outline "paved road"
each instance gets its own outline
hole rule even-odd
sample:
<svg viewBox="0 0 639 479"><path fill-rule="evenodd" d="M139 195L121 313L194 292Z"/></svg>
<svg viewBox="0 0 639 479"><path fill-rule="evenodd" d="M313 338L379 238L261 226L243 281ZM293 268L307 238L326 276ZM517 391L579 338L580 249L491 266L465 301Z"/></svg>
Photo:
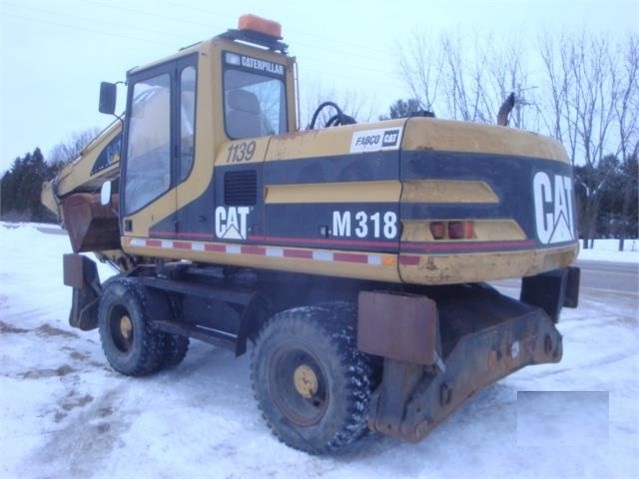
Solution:
<svg viewBox="0 0 639 479"><path fill-rule="evenodd" d="M581 269L580 290L580 297L587 291L592 291L611 292L639 296L639 264L633 263L620 263L601 261L578 261L576 265ZM512 279L514 280L509 280L497 281L493 283L498 286L511 287L520 287L521 281Z"/></svg>
<svg viewBox="0 0 639 479"><path fill-rule="evenodd" d="M581 288L605 290L608 291L625 292L639 294L639 264L627 263L616 263L600 261L578 261L577 266L581 268Z"/></svg>

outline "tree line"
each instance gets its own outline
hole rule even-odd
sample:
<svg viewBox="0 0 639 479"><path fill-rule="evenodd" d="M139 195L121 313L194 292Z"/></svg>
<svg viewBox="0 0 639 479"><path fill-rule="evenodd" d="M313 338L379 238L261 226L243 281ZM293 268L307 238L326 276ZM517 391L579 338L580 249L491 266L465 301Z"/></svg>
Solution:
<svg viewBox="0 0 639 479"><path fill-rule="evenodd" d="M40 203L40 194L43 182L53 178L57 170L56 166L45 163L41 149L37 148L31 153L27 153L24 157L16 158L9 170L5 173L0 181L0 203L2 219L6 221L25 221L48 222L55 221L55 216Z"/></svg>
<svg viewBox="0 0 639 479"><path fill-rule="evenodd" d="M42 186L44 182L53 179L63 166L77 157L84 147L97 135L99 130L95 128L71 136L69 140L58 144L53 148L47 162L39 147L21 157L16 157L9 170L5 172L0 180L0 218L5 221L58 222L57 217L45 207L40 202Z"/></svg>

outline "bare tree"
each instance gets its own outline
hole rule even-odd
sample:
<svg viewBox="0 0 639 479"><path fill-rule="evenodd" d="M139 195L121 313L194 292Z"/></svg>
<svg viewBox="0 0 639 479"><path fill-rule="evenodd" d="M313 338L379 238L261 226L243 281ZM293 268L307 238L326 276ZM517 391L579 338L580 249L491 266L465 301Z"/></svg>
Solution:
<svg viewBox="0 0 639 479"><path fill-rule="evenodd" d="M543 90L552 92L550 98L542 108L544 121L548 132L562 143L567 150L574 167L577 154L577 136L575 127L569 128L576 123L570 121L574 107L570 100L569 95L573 88L573 78L570 71L571 55L572 57L570 41L566 34L562 33L559 37L546 32L539 38L540 56L544 66Z"/></svg>
<svg viewBox="0 0 639 479"><path fill-rule="evenodd" d="M408 48L398 47L399 55L399 65L402 78L411 92L411 96L419 100L426 111L435 111L435 106L442 77L444 58L443 52L431 37L424 33L414 31L408 41Z"/></svg>
<svg viewBox="0 0 639 479"><path fill-rule="evenodd" d="M551 92L550 102L550 107L545 109L542 118L545 124L547 131L554 137L563 143L563 133L562 126L563 110L567 93L567 76L562 75L563 70L557 65L557 45L553 38L548 36L546 32L538 38L539 48L539 55L545 69L544 75L545 89ZM572 162L574 166L574 160L571 156Z"/></svg>
<svg viewBox="0 0 639 479"><path fill-rule="evenodd" d="M615 80L615 85L618 87L615 94L617 100L614 104L620 140L617 154L625 163L629 158L636 157L639 153L639 37L633 36L628 39L624 46L622 65Z"/></svg>
<svg viewBox="0 0 639 479"><path fill-rule="evenodd" d="M366 102L356 92L345 90L339 91L334 88L326 89L319 85L307 84L306 94L301 101L301 108L300 129L306 129L309 125L312 117L318 106L327 101L334 102L339 106L343 113L352 117L358 121L369 121L373 116L373 110L371 106L367 111L365 107ZM318 117L315 127L324 126L331 116L335 114L335 110L326 107Z"/></svg>
<svg viewBox="0 0 639 479"><path fill-rule="evenodd" d="M575 117L570 120L576 123L575 128L581 144L586 165L593 166L602 160L614 118L614 108L616 93L614 82L616 75L617 64L607 38L603 36L587 35L583 33L573 42L573 54L571 60L571 67L575 85L573 93L573 99L575 106Z"/></svg>
<svg viewBox="0 0 639 479"><path fill-rule="evenodd" d="M547 127L567 148L573 166L580 165L576 177L577 187L583 191L580 207L580 230L585 239L595 236L602 191L618 170L601 164L605 156L613 152L625 154L636 135L637 110L633 105L633 93L636 88L637 61L636 42L630 41L625 62L620 58L618 45L612 44L607 36L584 31L576 35L563 34L556 36L546 33L540 42L540 53L545 69L545 79L552 96L546 106L545 118Z"/></svg>
<svg viewBox="0 0 639 479"><path fill-rule="evenodd" d="M586 172L593 172L604 156L614 119L614 107L617 95L614 85L618 65L606 37L582 34L573 42L573 52L570 65L575 87L572 96L575 116L570 120L574 125L585 163L587 168ZM608 168L604 177L595 184L586 182L581 178L577 178L586 189L586 199L584 207L584 233L587 238L594 238L599 214L600 196L603 187L610 179L615 169Z"/></svg>
<svg viewBox="0 0 639 479"><path fill-rule="evenodd" d="M534 93L539 86L531 84L526 56L521 43L512 38L507 40L502 48L493 48L491 55L486 58L489 69L488 79L489 84L485 89L485 100L484 109L489 112L495 111L496 106L500 104L509 94L513 94L514 100L512 119L509 124L516 128L539 131L539 118L540 108Z"/></svg>
<svg viewBox="0 0 639 479"><path fill-rule="evenodd" d="M622 164L621 173L623 177L624 190L621 215L624 221L631 222L629 213L633 197L636 193L637 178L635 177L631 162L636 162L639 155L639 81L638 77L639 71L639 37L631 36L625 44L623 63L615 82L619 88L616 95L615 112L618 124L620 142L617 155L621 157ZM623 236L620 241L620 249L623 249ZM623 231L627 232L628 228Z"/></svg>
<svg viewBox="0 0 639 479"><path fill-rule="evenodd" d="M70 135L67 141L62 142L53 147L47 158L48 163L59 168L63 166L67 163L75 159L86 146L99 134L100 130L99 128L92 128L81 132L77 132Z"/></svg>
<svg viewBox="0 0 639 479"><path fill-rule="evenodd" d="M468 68L468 63L464 53L464 43L461 37L447 34L441 37L441 47L444 53L445 60L443 72L445 81L444 87L448 110L449 115L454 119L459 119L465 121L476 121L476 115L471 106L471 94L467 85L468 80L465 72Z"/></svg>
<svg viewBox="0 0 639 479"><path fill-rule="evenodd" d="M497 45L493 33L482 35L477 32L467 35L458 32L445 32L436 38L426 33L415 31L406 43L407 47L399 47L399 64L402 78L414 98L418 98L425 109L438 112L439 116L466 121L496 123L498 110L503 101L511 92L515 93L515 111L514 126L525 127L523 107L537 104L523 97L522 92L529 86L522 49L517 41L507 42L505 49Z"/></svg>

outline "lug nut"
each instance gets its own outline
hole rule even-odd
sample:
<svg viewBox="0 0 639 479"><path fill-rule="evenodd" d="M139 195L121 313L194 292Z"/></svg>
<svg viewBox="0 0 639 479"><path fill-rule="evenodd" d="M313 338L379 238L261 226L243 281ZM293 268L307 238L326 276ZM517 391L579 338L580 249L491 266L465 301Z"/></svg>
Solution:
<svg viewBox="0 0 639 479"><path fill-rule="evenodd" d="M512 359L516 359L519 355L520 351L520 345L519 341L514 341L511 346L510 349L510 355Z"/></svg>

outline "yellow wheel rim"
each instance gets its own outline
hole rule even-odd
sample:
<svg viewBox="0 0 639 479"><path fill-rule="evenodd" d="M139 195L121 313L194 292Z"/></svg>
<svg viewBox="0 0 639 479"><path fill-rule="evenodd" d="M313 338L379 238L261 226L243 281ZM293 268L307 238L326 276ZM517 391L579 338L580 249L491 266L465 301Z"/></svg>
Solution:
<svg viewBox="0 0 639 479"><path fill-rule="evenodd" d="M128 340L132 337L133 328L132 321L128 315L125 315L121 317L119 326L122 337Z"/></svg>
<svg viewBox="0 0 639 479"><path fill-rule="evenodd" d="M317 393L318 387L318 380L316 375L312 368L304 364L298 366L294 372L294 383L296 391L304 398L309 399L313 397Z"/></svg>

